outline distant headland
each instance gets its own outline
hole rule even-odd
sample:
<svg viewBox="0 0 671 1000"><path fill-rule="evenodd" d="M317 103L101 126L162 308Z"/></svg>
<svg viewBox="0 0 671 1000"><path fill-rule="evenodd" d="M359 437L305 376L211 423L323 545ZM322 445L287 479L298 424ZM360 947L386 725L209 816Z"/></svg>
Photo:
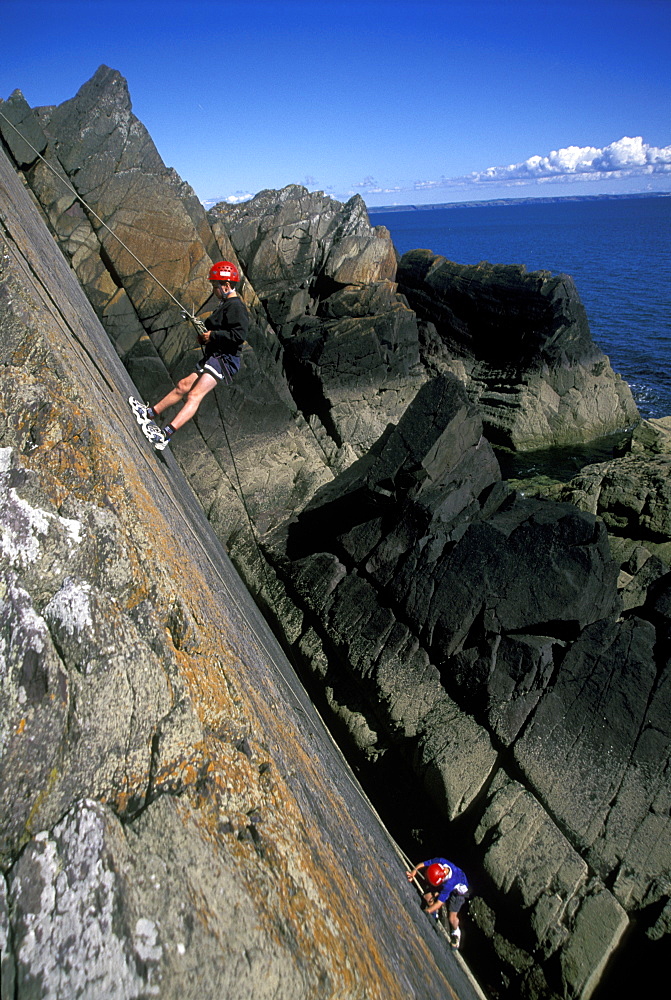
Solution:
<svg viewBox="0 0 671 1000"><path fill-rule="evenodd" d="M562 202L591 201L600 201L647 198L663 198L671 196L671 192L643 192L624 194L608 194L573 196L537 197L466 201L460 202L379 206L367 206L369 216L374 214L429 210L485 207L530 204L548 204Z"/></svg>

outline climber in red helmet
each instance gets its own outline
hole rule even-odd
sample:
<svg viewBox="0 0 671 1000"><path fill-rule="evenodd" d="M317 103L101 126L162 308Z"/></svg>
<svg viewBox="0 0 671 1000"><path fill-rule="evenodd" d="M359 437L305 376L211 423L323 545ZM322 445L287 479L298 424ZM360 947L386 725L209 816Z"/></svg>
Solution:
<svg viewBox="0 0 671 1000"><path fill-rule="evenodd" d="M426 913L434 918L442 906L447 903L448 918L450 929L450 941L455 948L459 947L461 936L458 913L468 895L468 883L464 872L452 863L443 858L433 858L417 865L413 870L405 872L410 882L415 878L421 869L426 869L423 873L430 887L423 895Z"/></svg>
<svg viewBox="0 0 671 1000"><path fill-rule="evenodd" d="M129 397L129 403L144 433L157 450L163 450L168 444L173 433L194 416L205 396L221 381L230 382L239 369L242 344L245 340L249 322L247 309L235 290L241 277L237 267L229 261L219 261L210 268L209 277L214 294L220 302L219 306L205 322L206 331L199 335L199 341L203 347L203 356L197 363L197 371L179 381L167 395L153 405L145 405L133 397ZM179 402L184 403L170 422L162 430L157 422L162 413Z"/></svg>

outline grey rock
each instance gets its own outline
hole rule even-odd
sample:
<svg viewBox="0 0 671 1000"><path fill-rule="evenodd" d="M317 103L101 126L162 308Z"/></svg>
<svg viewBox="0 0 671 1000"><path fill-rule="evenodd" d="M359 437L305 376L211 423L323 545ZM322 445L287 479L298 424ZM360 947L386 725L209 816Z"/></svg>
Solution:
<svg viewBox="0 0 671 1000"><path fill-rule="evenodd" d="M363 200L357 194L345 206L320 192L310 193L300 185L290 185L279 191L262 191L250 201L234 206L219 204L210 211L210 217L224 221L233 244L244 263L247 274L260 296L269 302L278 301L286 287L300 288L324 277L341 285L366 284L383 279L393 280L396 267L394 250L387 229L371 227ZM275 321L280 319L271 305L270 314Z"/></svg>
<svg viewBox="0 0 671 1000"><path fill-rule="evenodd" d="M652 623L635 617L620 622L600 621L586 628L567 653L553 686L543 697L524 735L515 743L515 758L529 782L537 789L547 809L604 880L618 875L617 897L627 906L638 905L668 868L671 858L662 844L668 837L668 791L665 787L670 751L668 725L662 719L669 694L667 664L658 678L654 654L657 635Z"/></svg>
<svg viewBox="0 0 671 1000"><path fill-rule="evenodd" d="M389 596L400 603L436 656L442 659L474 644L487 633L536 630L563 639L575 634L586 624L611 613L619 607L615 588L617 568L611 560L604 528L569 506L540 501L512 499L487 518L470 522L456 540L438 537L433 544L411 550L399 557L381 547L369 560L370 574L384 585Z"/></svg>
<svg viewBox="0 0 671 1000"><path fill-rule="evenodd" d="M629 449L632 454L671 454L671 417L643 419L633 430Z"/></svg>
<svg viewBox="0 0 671 1000"><path fill-rule="evenodd" d="M138 257L146 267L170 272L171 292L187 304L203 305L210 293L207 278L210 261L169 174L146 130L132 113L126 83L118 73L102 65L92 79L82 86L75 97L54 109L50 116L47 130L54 139L58 158L75 185L77 192L97 214L92 223L105 253L127 293L140 320L150 328L155 346L161 346L168 363L183 349L185 332L178 308L136 262ZM127 242L130 238L135 258L118 241ZM139 217L145 221L138 227Z"/></svg>
<svg viewBox="0 0 671 1000"><path fill-rule="evenodd" d="M641 545L636 545L629 559L620 572L618 582L624 610L630 610L644 605L647 599L648 591L654 583L668 573L668 564Z"/></svg>
<svg viewBox="0 0 671 1000"><path fill-rule="evenodd" d="M451 672L464 704L477 711L485 710L491 730L504 745L511 745L534 710L543 693L549 686L554 673L557 650L565 644L550 636L494 633L484 635L475 644L467 645L451 659Z"/></svg>
<svg viewBox="0 0 671 1000"><path fill-rule="evenodd" d="M27 481L36 493L38 478L14 466L10 449L2 449L4 489L0 495L5 569L2 574L0 610L4 654L2 730L1 793L7 810L1 849L8 852L35 821L49 822L69 807L78 788L110 797L120 792L132 809L144 798L151 757L151 740L158 720L170 709L171 699L163 666L142 638L120 602L132 590L131 561L116 517L82 502L70 506L86 517L82 520L65 517L31 504L25 497Z"/></svg>
<svg viewBox="0 0 671 1000"><path fill-rule="evenodd" d="M4 875L0 873L0 1000L11 1000L15 995L15 970L13 950L10 935L10 929L7 894L7 885Z"/></svg>
<svg viewBox="0 0 671 1000"><path fill-rule="evenodd" d="M427 362L437 370L451 370L461 378L482 411L486 434L494 442L521 451L586 442L637 422L639 418L629 387L612 371L607 358L591 340L586 315L572 279L566 275L553 276L545 271L527 273L523 266L482 264L463 267L425 250L414 250L400 260L397 278L400 290L427 325L423 350Z"/></svg>
<svg viewBox="0 0 671 1000"><path fill-rule="evenodd" d="M20 167L25 167L34 163L39 154L43 154L46 147L46 140L38 121L37 117L25 100L20 90L15 90L7 101L0 101L0 133L12 156Z"/></svg>
<svg viewBox="0 0 671 1000"><path fill-rule="evenodd" d="M488 793L488 803L475 834L476 840L485 844L484 866L499 891L514 894L521 911L529 913L525 924L533 936L525 942L527 951L542 955L552 996L589 998L607 962L627 927L626 913L611 893L597 880L591 877L587 866L540 805L520 784L499 772ZM529 988L530 969L519 969L522 994L535 993L533 985ZM550 970L559 969L555 980ZM513 941L520 935L512 931Z"/></svg>
<svg viewBox="0 0 671 1000"><path fill-rule="evenodd" d="M442 813L452 819L467 809L487 780L496 756L486 732L459 709L441 686L438 671L430 663L411 632L395 618L391 610L381 608L376 589L355 574L346 575L344 567L324 553L298 561L293 568L292 587L313 612L319 614L320 628L314 630L311 643L302 643L303 653L308 655L312 669L319 673L340 706L347 703L348 714L340 710L340 717L359 748L365 748L368 758L376 758L391 743L401 751ZM314 633L322 636L322 644L314 644Z"/></svg>
<svg viewBox="0 0 671 1000"><path fill-rule="evenodd" d="M242 262L280 336L286 352L286 363L296 401L306 416L315 415L338 447L349 446L358 458L375 442L390 421L397 421L425 379L419 360L416 318L392 283L396 267L395 253L388 232L381 227L371 228L363 201L357 195L344 205L319 193L309 194L306 189L292 184L280 191L263 191L249 202L236 206L217 205L209 217L224 224Z"/></svg>
<svg viewBox="0 0 671 1000"><path fill-rule="evenodd" d="M587 466L562 490L562 497L584 509L598 515L613 533L639 539L665 543L671 540L671 454L632 454L609 462Z"/></svg>
<svg viewBox="0 0 671 1000"><path fill-rule="evenodd" d="M13 910L18 994L25 998L226 996L230 998L315 996L318 972L296 966L291 942L286 940L271 947L257 921L254 899L236 876L235 853L226 856L197 836L195 815L188 809L165 797L153 805L131 827L125 829L111 811L91 800L79 801L52 831L40 833L28 844L10 877L10 898Z"/></svg>
<svg viewBox="0 0 671 1000"><path fill-rule="evenodd" d="M292 369L292 379L303 413L315 413L338 446L349 445L357 457L365 453L383 432L388 424L398 420L426 378L420 368L415 317L388 285L387 308L382 311L380 302L374 303L380 311L368 316L357 315L335 319L312 316L296 320L282 338Z"/></svg>
<svg viewBox="0 0 671 1000"><path fill-rule="evenodd" d="M395 428L389 428L363 458L339 475L335 481L322 487L307 506L300 519L300 530L313 531L318 524L321 538L326 533L339 535L353 558L360 560L368 549L357 552L355 538L345 537L348 518L347 509L354 508L356 520L361 523L374 518L376 504L391 508L395 502L439 496L439 517L448 523L500 478L500 469L490 446L482 434L482 427L478 414L469 403L459 382L453 377L445 376L433 380L423 386Z"/></svg>

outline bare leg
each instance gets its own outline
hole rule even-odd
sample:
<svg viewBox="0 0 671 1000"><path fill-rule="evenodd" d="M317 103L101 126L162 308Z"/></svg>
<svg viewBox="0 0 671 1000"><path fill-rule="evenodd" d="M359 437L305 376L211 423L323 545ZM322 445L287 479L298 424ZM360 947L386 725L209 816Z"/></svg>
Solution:
<svg viewBox="0 0 671 1000"><path fill-rule="evenodd" d="M181 381L173 392L179 393L178 399L186 396L185 403L170 423L174 430L178 429L194 416L204 398L217 384L217 379L206 372L200 375L191 376ZM188 388L183 384L189 382ZM172 393L165 398L170 399Z"/></svg>
<svg viewBox="0 0 671 1000"><path fill-rule="evenodd" d="M198 373L194 373L182 379L165 397L151 407L158 416L172 406L180 402L189 391L198 379Z"/></svg>

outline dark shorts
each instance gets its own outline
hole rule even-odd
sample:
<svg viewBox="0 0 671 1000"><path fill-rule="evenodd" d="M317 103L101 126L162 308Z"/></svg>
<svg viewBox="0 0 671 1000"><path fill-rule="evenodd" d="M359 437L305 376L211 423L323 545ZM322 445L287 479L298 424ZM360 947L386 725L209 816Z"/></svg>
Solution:
<svg viewBox="0 0 671 1000"><path fill-rule="evenodd" d="M446 902L446 905L449 912L458 912L467 898L467 895L454 891L452 891Z"/></svg>
<svg viewBox="0 0 671 1000"><path fill-rule="evenodd" d="M227 355L219 356L213 355L209 357L200 359L197 363L197 369L200 374L206 373L211 375L220 381L230 382L232 378L239 371L241 358L233 355Z"/></svg>
<svg viewBox="0 0 671 1000"><path fill-rule="evenodd" d="M459 911L468 897L468 893L463 894L453 890L444 902L446 909L450 912L459 912ZM438 898L439 894L438 890L430 890L427 896L430 896L434 903Z"/></svg>

